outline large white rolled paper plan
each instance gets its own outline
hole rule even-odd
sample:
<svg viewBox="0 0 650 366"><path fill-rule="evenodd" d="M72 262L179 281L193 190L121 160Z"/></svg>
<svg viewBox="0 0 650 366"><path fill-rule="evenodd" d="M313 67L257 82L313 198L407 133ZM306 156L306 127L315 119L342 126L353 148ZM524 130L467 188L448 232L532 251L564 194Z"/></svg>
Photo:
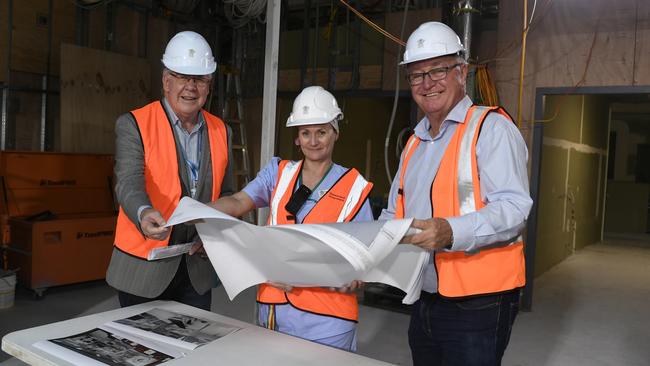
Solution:
<svg viewBox="0 0 650 366"><path fill-rule="evenodd" d="M428 253L412 245L398 245L403 236L413 233L409 229L413 219L362 222L265 226L256 226L232 217L188 197L183 197L167 223L167 227L193 221L209 258L231 300L246 288L269 281L283 283L298 287L322 286L327 287L338 287L356 280L383 283L400 289L406 293L403 303L412 303L420 296L422 272L428 260Z"/></svg>

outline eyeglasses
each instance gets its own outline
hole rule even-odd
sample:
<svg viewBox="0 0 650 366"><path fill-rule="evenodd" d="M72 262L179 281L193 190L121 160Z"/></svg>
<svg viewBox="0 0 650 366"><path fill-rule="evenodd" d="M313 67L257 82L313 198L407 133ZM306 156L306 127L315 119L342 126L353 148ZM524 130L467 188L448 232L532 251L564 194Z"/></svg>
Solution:
<svg viewBox="0 0 650 366"><path fill-rule="evenodd" d="M424 82L425 75L428 75L431 81L437 81L442 80L446 78L449 71L458 66L462 65L462 63L457 63L452 65L438 68L434 68L426 72L408 74L406 77L408 81L411 86L415 86L420 84Z"/></svg>
<svg viewBox="0 0 650 366"><path fill-rule="evenodd" d="M180 74L173 72L169 71L169 74L175 78L179 81L180 85L184 86L190 83L190 81L194 81L197 88L206 88L210 83L212 79L210 76L200 76Z"/></svg>

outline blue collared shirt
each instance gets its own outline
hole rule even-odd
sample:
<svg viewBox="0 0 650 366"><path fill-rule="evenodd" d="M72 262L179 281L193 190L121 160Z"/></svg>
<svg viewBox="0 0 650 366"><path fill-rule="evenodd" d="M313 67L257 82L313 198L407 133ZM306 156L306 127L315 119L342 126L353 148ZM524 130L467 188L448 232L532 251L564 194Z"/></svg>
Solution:
<svg viewBox="0 0 650 366"><path fill-rule="evenodd" d="M274 156L271 160L243 190L255 203L256 208L268 207L270 202L273 191L277 181L280 158ZM334 163L329 171L312 193L308 199L296 215L297 222L302 222L304 218L311 210L322 196L331 188L348 169ZM365 201L359 212L352 221L372 221L373 217L369 202Z"/></svg>
<svg viewBox="0 0 650 366"><path fill-rule="evenodd" d="M181 121L176 115L165 98L163 98L163 105L168 114L172 119L172 123L174 127L175 134L181 146L184 160L186 160L186 169L190 186L192 186L194 180L196 180L195 184L198 184L201 156L201 140L205 122L204 116L200 111L198 114L198 121L191 131L187 131L182 125Z"/></svg>
<svg viewBox="0 0 650 366"><path fill-rule="evenodd" d="M356 328L356 323L338 318L313 314L296 309L289 305L276 306L277 325L283 327L278 330L292 335L311 340L319 339L351 332ZM269 163L258 173L257 177L242 190L253 200L257 208L269 206L272 194L277 181L280 158L274 156ZM297 222L301 222L319 200L339 179L348 169L334 163L332 167L296 215ZM354 217L353 221L373 221L373 216L369 203L366 199L358 214ZM268 314L267 305L260 304L261 308L260 314ZM260 319L263 323L264 319Z"/></svg>
<svg viewBox="0 0 650 366"><path fill-rule="evenodd" d="M527 164L528 154L525 143L516 125L497 113L490 113L483 124L476 148L477 162L480 179L481 197L486 206L479 210L462 216L446 218L452 229L454 238L453 251L475 251L487 245L509 240L517 236L523 228L532 205L532 200L529 193ZM450 112L441 125L439 132L432 137L430 133L431 125L426 117L421 120L413 132L421 141L411 158L404 180L405 211L407 216L419 219L430 219L433 215L431 201L431 185L438 171L442 157L458 125L463 123L468 110L472 105L471 99L466 95ZM401 160L389 194L388 208L383 211L380 219L393 219L395 211L397 192L399 185L399 175L402 165ZM438 283L432 257L425 271L423 290L436 293Z"/></svg>
<svg viewBox="0 0 650 366"><path fill-rule="evenodd" d="M162 98L162 104L167 114L171 119L175 135L179 143L184 154L183 158L193 164L196 169L194 172L187 163L185 167L187 172L190 189L192 188L193 180L196 179L195 184L198 184L201 158L201 149L200 142L205 123L204 115L200 112L198 114L198 122L189 133L182 125L180 120L174 112L166 99ZM140 219L142 211L147 208L151 208L150 204L138 207L137 217Z"/></svg>

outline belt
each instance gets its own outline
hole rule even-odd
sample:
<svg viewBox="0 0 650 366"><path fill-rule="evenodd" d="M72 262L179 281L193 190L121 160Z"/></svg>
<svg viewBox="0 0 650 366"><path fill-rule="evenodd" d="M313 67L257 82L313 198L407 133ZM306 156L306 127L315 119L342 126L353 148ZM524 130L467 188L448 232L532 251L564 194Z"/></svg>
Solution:
<svg viewBox="0 0 650 366"><path fill-rule="evenodd" d="M435 301L456 302L461 302L475 299L486 298L495 298L501 296L506 296L510 295L519 294L521 289L517 288L514 289L496 293L483 294L473 295L461 297L447 297L443 296L438 293L432 293L425 291L421 291L420 299L426 299Z"/></svg>

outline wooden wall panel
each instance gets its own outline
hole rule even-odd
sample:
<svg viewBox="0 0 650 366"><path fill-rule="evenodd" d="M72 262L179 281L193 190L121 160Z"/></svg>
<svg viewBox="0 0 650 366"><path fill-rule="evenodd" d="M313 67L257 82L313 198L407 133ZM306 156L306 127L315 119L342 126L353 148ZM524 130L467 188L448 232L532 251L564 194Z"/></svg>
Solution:
<svg viewBox="0 0 650 366"><path fill-rule="evenodd" d="M105 49L106 45L106 6L102 6L100 7L94 8L88 12L88 47L96 49Z"/></svg>
<svg viewBox="0 0 650 366"><path fill-rule="evenodd" d="M11 110L15 128L13 137L15 141L14 149L26 151L33 150L39 151L40 147L41 106L42 100L41 94L22 92L18 92L12 91L10 95Z"/></svg>
<svg viewBox="0 0 650 366"><path fill-rule="evenodd" d="M114 122L119 115L147 103L150 92L150 66L148 60L104 51L64 44L62 48L61 63L61 122L60 126L61 150L65 152L94 153L112 153L114 149Z"/></svg>
<svg viewBox="0 0 650 366"><path fill-rule="evenodd" d="M43 74L47 72L48 50L48 0L23 0L13 2L13 20L12 58L11 65L12 70ZM54 1L52 12L52 40L50 74L59 75L59 47L62 42L75 42L75 7L73 3L65 1Z"/></svg>
<svg viewBox="0 0 650 366"><path fill-rule="evenodd" d="M397 56L397 43L385 37L384 44L382 90L395 91L396 64L398 59L401 61L403 57L403 47L401 54ZM428 9L408 12L404 31L403 40L405 43L410 34L421 24L427 21L440 21L441 17L441 10L437 8ZM386 30L393 35L399 38L400 36L403 15L402 11L386 14ZM410 90L405 78L404 68L400 67L399 77L400 79L400 90Z"/></svg>
<svg viewBox="0 0 650 366"><path fill-rule="evenodd" d="M113 37L114 41L110 51L138 57L138 51L140 35L140 13L126 6L121 5L117 5L114 7L115 15L115 24Z"/></svg>
<svg viewBox="0 0 650 366"><path fill-rule="evenodd" d="M650 85L650 2L646 1L638 1L638 13L636 19L636 37L634 71L634 85Z"/></svg>
<svg viewBox="0 0 650 366"><path fill-rule="evenodd" d="M163 18L153 17L150 16L148 20L147 49L147 58L149 61L151 68L151 89L152 93L151 98L157 98L161 97L162 85L162 65L161 60L164 53L167 42L171 39L171 24L169 20Z"/></svg>
<svg viewBox="0 0 650 366"><path fill-rule="evenodd" d="M574 1L545 3L538 7L527 41L522 117L524 121L520 128L530 142L530 128L533 122L535 92L537 87L612 86L646 85L650 83L650 57L649 53L650 33L649 27L650 3L641 1L574 0ZM497 62L495 79L502 104L515 116L517 112L522 16L522 3L501 0L499 19Z"/></svg>
<svg viewBox="0 0 650 366"><path fill-rule="evenodd" d="M50 70L50 74L60 75L60 52L61 44L68 43L75 43L76 39L76 9L72 1L53 1L52 38L52 49Z"/></svg>
<svg viewBox="0 0 650 366"><path fill-rule="evenodd" d="M45 73L46 69L47 53L48 28L47 23L43 23L42 20L47 18L48 10L48 2L45 0L28 0L19 2L13 1L13 7L12 20L13 32L11 56L11 68L14 70L38 73Z"/></svg>
<svg viewBox="0 0 650 366"><path fill-rule="evenodd" d="M243 100L244 106L244 116L243 120L246 130L251 172L251 177L254 178L260 169L260 154L261 142L262 120L262 111L263 103L262 98L252 98ZM278 114L276 121L277 125L283 126L287 116L282 116ZM280 104L280 99L278 99L278 104Z"/></svg>
<svg viewBox="0 0 650 366"><path fill-rule="evenodd" d="M0 0L0 81L6 81L7 57L7 52L8 40L7 36L8 28L8 0Z"/></svg>

